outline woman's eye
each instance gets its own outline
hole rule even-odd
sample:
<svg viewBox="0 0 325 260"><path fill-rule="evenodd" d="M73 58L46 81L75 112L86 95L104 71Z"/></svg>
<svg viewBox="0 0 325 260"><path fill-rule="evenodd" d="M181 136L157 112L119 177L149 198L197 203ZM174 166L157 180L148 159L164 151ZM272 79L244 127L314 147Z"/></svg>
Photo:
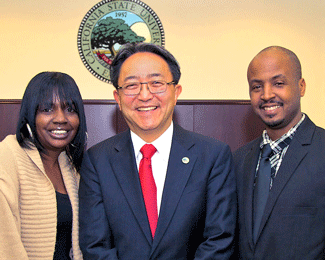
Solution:
<svg viewBox="0 0 325 260"><path fill-rule="evenodd" d="M44 108L39 111L44 112L46 112L44 113L50 112L53 110L50 108Z"/></svg>
<svg viewBox="0 0 325 260"><path fill-rule="evenodd" d="M74 109L71 107L67 107L67 111L71 113L77 112L74 110L76 109Z"/></svg>

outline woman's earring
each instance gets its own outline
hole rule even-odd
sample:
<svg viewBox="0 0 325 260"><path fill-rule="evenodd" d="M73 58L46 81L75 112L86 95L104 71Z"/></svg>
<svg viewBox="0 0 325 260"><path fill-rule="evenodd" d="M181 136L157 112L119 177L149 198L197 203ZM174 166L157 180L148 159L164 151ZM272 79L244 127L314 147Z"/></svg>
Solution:
<svg viewBox="0 0 325 260"><path fill-rule="evenodd" d="M35 138L33 136L33 135L30 125L27 123L26 122L26 127L29 133L31 139Z"/></svg>

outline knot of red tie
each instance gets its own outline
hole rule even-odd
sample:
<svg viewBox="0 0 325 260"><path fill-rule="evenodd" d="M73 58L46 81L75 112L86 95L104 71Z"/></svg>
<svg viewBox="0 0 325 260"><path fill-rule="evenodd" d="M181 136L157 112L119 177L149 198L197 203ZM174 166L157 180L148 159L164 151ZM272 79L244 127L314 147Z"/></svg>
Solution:
<svg viewBox="0 0 325 260"><path fill-rule="evenodd" d="M142 152L143 158L149 159L153 158L152 157L155 153L157 151L155 147L151 144L145 144L140 150L141 154Z"/></svg>

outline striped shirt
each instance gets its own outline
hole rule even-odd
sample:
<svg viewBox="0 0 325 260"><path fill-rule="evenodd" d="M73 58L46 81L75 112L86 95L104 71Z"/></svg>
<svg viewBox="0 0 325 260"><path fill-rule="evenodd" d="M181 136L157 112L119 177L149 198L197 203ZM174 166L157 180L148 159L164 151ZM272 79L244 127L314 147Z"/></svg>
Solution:
<svg viewBox="0 0 325 260"><path fill-rule="evenodd" d="M274 141L271 140L266 130L264 130L262 135L263 139L260 145L261 150L266 144L270 144L272 151L270 158L271 170L271 178L270 189L272 188L273 180L276 176L290 143L294 136L298 128L301 124L305 118L305 114L303 114L303 115L299 122L294 126L286 133L278 139ZM261 157L261 153L260 152L258 164L256 170L255 178L256 178L259 167Z"/></svg>

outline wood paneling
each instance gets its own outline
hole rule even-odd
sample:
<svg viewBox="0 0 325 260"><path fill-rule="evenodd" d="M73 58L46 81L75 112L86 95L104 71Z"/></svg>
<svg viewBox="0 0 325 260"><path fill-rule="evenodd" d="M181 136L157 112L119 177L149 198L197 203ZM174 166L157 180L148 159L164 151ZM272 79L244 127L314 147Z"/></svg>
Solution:
<svg viewBox="0 0 325 260"><path fill-rule="evenodd" d="M264 128L262 123L252 110L249 101L232 100L216 101L204 101L196 100L192 101L180 100L175 107L174 121L186 129L195 132L218 139L229 144L232 150L236 149L259 136ZM107 138L127 129L127 125L115 101L93 100L85 100L84 103L87 121L88 135L88 147L89 147ZM20 105L20 100L0 100L0 141L8 134L14 134L19 113Z"/></svg>
<svg viewBox="0 0 325 260"><path fill-rule="evenodd" d="M0 100L0 141L3 140L6 135L11 134L15 134L16 132L16 128L19 116L20 104L20 100Z"/></svg>

